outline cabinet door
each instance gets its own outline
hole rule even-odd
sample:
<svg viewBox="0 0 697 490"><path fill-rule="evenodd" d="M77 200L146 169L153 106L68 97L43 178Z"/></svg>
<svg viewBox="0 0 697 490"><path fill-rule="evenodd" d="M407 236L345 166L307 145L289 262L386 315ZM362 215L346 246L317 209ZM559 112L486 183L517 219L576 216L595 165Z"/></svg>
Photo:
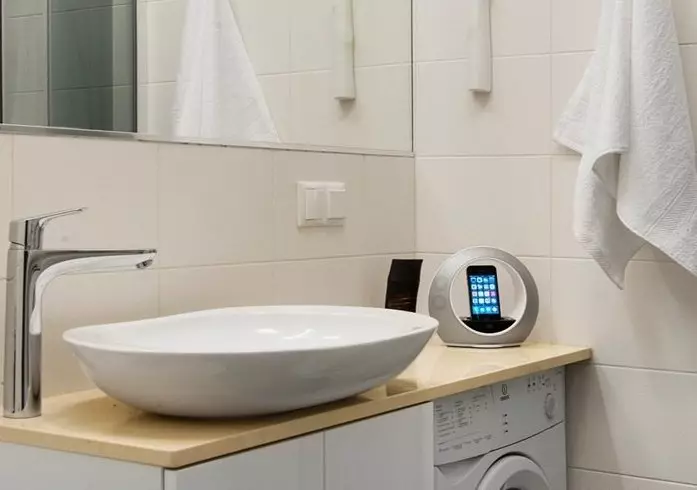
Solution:
<svg viewBox="0 0 697 490"><path fill-rule="evenodd" d="M339 427L325 432L325 490L434 490L434 470L433 407L430 403Z"/></svg>
<svg viewBox="0 0 697 490"><path fill-rule="evenodd" d="M163 470L160 468L84 455L70 453L0 442L0 489L33 490L162 490Z"/></svg>
<svg viewBox="0 0 697 490"><path fill-rule="evenodd" d="M165 490L323 490L323 434L314 434L237 454L180 470L165 470Z"/></svg>

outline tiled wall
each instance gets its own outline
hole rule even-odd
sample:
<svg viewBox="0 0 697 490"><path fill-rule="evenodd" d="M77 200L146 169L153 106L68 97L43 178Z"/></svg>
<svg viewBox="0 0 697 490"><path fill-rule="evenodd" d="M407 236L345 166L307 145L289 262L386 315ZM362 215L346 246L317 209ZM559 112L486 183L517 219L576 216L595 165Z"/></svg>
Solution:
<svg viewBox="0 0 697 490"><path fill-rule="evenodd" d="M135 24L133 0L52 0L47 15L47 0L5 0L4 37L3 55L6 59L3 71L3 122L12 124L43 125L103 130L133 131L135 127L135 106L133 97L135 76L134 35Z"/></svg>
<svg viewBox="0 0 697 490"><path fill-rule="evenodd" d="M45 247L135 248L156 247L160 251L153 270L110 272L60 277L48 287L44 304L44 375L46 393L51 394L89 386L60 336L65 329L88 324L123 321L201 309L240 305L304 303L379 306L384 303L384 290L391 257L414 256L414 158L349 154L175 145L98 139L2 135L0 139L0 230L7 229L8 219L80 206L90 207L85 214L52 222L47 231ZM301 229L296 228L296 180L339 180L347 183L347 219L345 228ZM5 274L5 255L0 254L0 278ZM4 281L0 280L0 305L4 300Z"/></svg>
<svg viewBox="0 0 697 490"><path fill-rule="evenodd" d="M354 0L356 39L356 77L358 98L355 103L341 104L333 99L330 85L332 60L331 44L333 23L330 0L231 0L248 51L283 142L305 144L411 151L411 0ZM171 115L176 89L175 83L179 67L180 45L187 0L139 0L140 98L140 130L144 133L171 135Z"/></svg>
<svg viewBox="0 0 697 490"><path fill-rule="evenodd" d="M460 0L415 0L415 122L417 229L417 249L426 260L426 280L447 254L474 244L490 244L520 255L535 275L542 294L542 316L534 335L538 338L594 347L595 359L592 365L571 369L569 387L569 438L570 490L672 490L697 488L697 426L694 422L697 405L697 280L654 251L644 250L629 267L626 292L619 292L575 243L571 230L573 185L578 158L552 142L551 133L555 123L591 56L601 0L493 0L494 87L491 96L474 96L466 90L467 61L464 34L468 3ZM674 0L694 123L697 130L697 1Z"/></svg>

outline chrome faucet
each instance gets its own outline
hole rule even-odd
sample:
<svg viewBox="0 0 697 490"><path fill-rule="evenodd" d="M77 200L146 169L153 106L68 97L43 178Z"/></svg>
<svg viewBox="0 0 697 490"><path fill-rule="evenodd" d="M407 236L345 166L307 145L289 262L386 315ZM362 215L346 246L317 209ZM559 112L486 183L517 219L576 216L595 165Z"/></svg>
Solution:
<svg viewBox="0 0 697 490"><path fill-rule="evenodd" d="M41 374L42 364L41 341L42 337L41 308L42 295L48 283L56 277L68 273L130 267L141 269L149 267L158 251L154 250L47 250L42 248L44 227L53 219L83 212L84 207L31 218L12 221L10 227L7 273L4 374L4 417L17 419L41 416Z"/></svg>

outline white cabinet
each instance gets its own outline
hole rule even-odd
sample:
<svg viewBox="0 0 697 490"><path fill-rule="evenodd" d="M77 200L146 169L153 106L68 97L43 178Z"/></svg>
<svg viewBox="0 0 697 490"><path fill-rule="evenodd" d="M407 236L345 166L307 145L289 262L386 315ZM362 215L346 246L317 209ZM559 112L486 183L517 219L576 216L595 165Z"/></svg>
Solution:
<svg viewBox="0 0 697 490"><path fill-rule="evenodd" d="M277 443L177 470L172 470L96 457L0 442L0 489L43 490L332 490L433 490L433 407L430 403L347 424L325 431Z"/></svg>
<svg viewBox="0 0 697 490"><path fill-rule="evenodd" d="M166 470L164 490L323 490L323 434L320 433L263 447L180 470Z"/></svg>
<svg viewBox="0 0 697 490"><path fill-rule="evenodd" d="M163 470L160 468L101 458L6 443L0 443L0 488L18 490L162 490L162 478Z"/></svg>
<svg viewBox="0 0 697 490"><path fill-rule="evenodd" d="M433 407L430 403L350 424L325 432L325 490L433 490L434 483L433 442Z"/></svg>

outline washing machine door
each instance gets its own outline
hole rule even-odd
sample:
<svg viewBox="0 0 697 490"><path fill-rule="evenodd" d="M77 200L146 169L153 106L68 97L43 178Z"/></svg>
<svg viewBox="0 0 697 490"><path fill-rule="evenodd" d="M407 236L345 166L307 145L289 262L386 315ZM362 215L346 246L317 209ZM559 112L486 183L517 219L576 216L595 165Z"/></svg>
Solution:
<svg viewBox="0 0 697 490"><path fill-rule="evenodd" d="M542 469L534 462L530 459L519 455L510 455L502 458L492 465L486 473L479 484L476 490L551 490L549 483Z"/></svg>

